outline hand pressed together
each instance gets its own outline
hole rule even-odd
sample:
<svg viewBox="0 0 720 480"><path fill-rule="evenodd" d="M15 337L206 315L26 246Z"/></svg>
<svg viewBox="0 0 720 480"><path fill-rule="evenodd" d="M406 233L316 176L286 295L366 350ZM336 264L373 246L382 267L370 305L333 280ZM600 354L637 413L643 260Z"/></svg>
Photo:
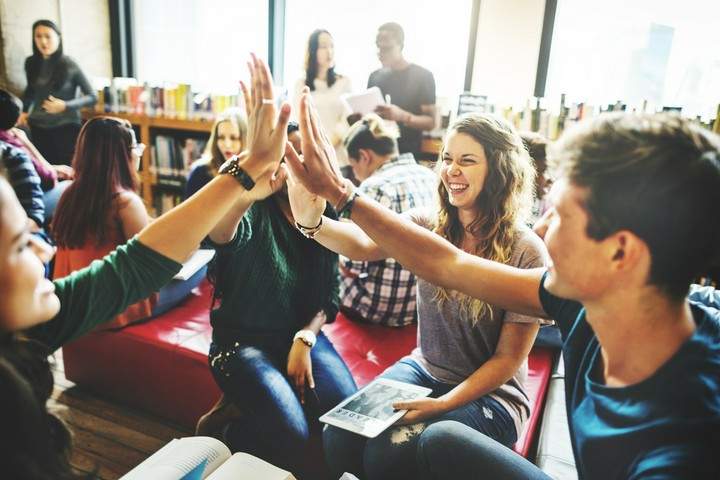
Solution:
<svg viewBox="0 0 720 480"><path fill-rule="evenodd" d="M337 201L345 190L345 180L341 173L336 160L334 146L323 129L317 113L312 104L309 90L305 87L299 106L299 120L301 136L302 158L295 155L286 155L286 161L295 180L303 185L310 192L321 196L331 202Z"/></svg>
<svg viewBox="0 0 720 480"><path fill-rule="evenodd" d="M297 223L306 227L311 228L318 225L325 209L327 201L318 195L309 192L302 184L295 182L286 164L281 164L281 170L286 172L286 181L288 188L288 197L294 219ZM286 152L286 156L295 156L297 160L297 155L289 143Z"/></svg>
<svg viewBox="0 0 720 480"><path fill-rule="evenodd" d="M248 62L248 66L251 76L251 90L244 83L240 81L248 114L248 143L249 147L247 157L240 162L240 166L255 180L256 185L273 181L280 161L284 153L284 149L287 138L286 130L290 115L290 105L286 103L282 104L279 116L274 101L266 101L273 99L273 81L267 64L252 54L252 61ZM274 191L273 186L269 185L268 195ZM275 182L275 185L282 184L282 182Z"/></svg>

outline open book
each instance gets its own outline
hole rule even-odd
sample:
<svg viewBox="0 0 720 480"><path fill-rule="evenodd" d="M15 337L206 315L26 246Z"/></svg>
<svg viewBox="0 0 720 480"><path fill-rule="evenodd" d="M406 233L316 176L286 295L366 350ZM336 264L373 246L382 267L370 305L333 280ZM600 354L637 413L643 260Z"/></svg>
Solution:
<svg viewBox="0 0 720 480"><path fill-rule="evenodd" d="M354 394L344 400L334 408L319 418L320 421L363 435L370 438L374 438L404 415L406 411L394 409L392 405L396 402L411 400L429 395L432 389L380 377L374 380Z"/></svg>
<svg viewBox="0 0 720 480"><path fill-rule="evenodd" d="M296 480L292 474L252 455L242 452L232 455L228 447L213 437L196 436L174 439L120 479L122 480L224 480Z"/></svg>

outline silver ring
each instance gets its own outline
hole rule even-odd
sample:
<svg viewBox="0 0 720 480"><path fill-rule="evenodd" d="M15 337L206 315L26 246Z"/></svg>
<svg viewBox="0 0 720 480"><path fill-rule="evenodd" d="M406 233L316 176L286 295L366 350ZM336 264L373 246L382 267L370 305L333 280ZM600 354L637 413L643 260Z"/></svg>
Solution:
<svg viewBox="0 0 720 480"><path fill-rule="evenodd" d="M262 103L263 105L272 104L274 103L274 99L270 98L262 98Z"/></svg>

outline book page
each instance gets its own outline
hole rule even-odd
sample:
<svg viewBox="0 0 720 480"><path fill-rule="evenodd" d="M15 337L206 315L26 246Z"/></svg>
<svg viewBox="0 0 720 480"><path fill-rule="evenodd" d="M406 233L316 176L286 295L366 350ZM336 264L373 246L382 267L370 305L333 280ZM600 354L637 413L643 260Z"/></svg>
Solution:
<svg viewBox="0 0 720 480"><path fill-rule="evenodd" d="M200 478L204 479L231 456L230 450L220 441L210 437L187 437L180 439L176 439L170 442L124 476L120 480L139 480L143 479L164 480L179 480L192 471L202 463L207 462L203 474Z"/></svg>
<svg viewBox="0 0 720 480"><path fill-rule="evenodd" d="M173 277L173 279L180 280L187 280L212 259L215 253L215 249L198 249L193 254L183 265L182 269Z"/></svg>
<svg viewBox="0 0 720 480"><path fill-rule="evenodd" d="M221 465L207 480L235 480L239 479L246 480L295 480L295 477L291 473L273 465L255 456L243 452L239 452L234 454L231 458Z"/></svg>

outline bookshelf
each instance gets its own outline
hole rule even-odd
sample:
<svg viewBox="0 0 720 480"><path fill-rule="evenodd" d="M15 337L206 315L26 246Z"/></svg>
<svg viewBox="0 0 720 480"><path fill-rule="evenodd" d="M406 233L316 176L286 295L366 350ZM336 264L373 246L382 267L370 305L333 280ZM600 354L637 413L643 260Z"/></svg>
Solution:
<svg viewBox="0 0 720 480"><path fill-rule="evenodd" d="M161 194L162 187L158 185L158 173L153 165L157 165L156 159L152 158L155 154L153 146L157 137L161 135L175 135L179 137L187 136L207 139L212 129L214 122L205 120L186 120L135 114L107 112L101 112L93 110L81 110L81 116L84 121L99 116L111 116L128 120L139 133L137 141L148 146L147 151L142 160L140 169L138 173L141 184L141 196L150 215L155 217L163 212L156 209L154 200Z"/></svg>

